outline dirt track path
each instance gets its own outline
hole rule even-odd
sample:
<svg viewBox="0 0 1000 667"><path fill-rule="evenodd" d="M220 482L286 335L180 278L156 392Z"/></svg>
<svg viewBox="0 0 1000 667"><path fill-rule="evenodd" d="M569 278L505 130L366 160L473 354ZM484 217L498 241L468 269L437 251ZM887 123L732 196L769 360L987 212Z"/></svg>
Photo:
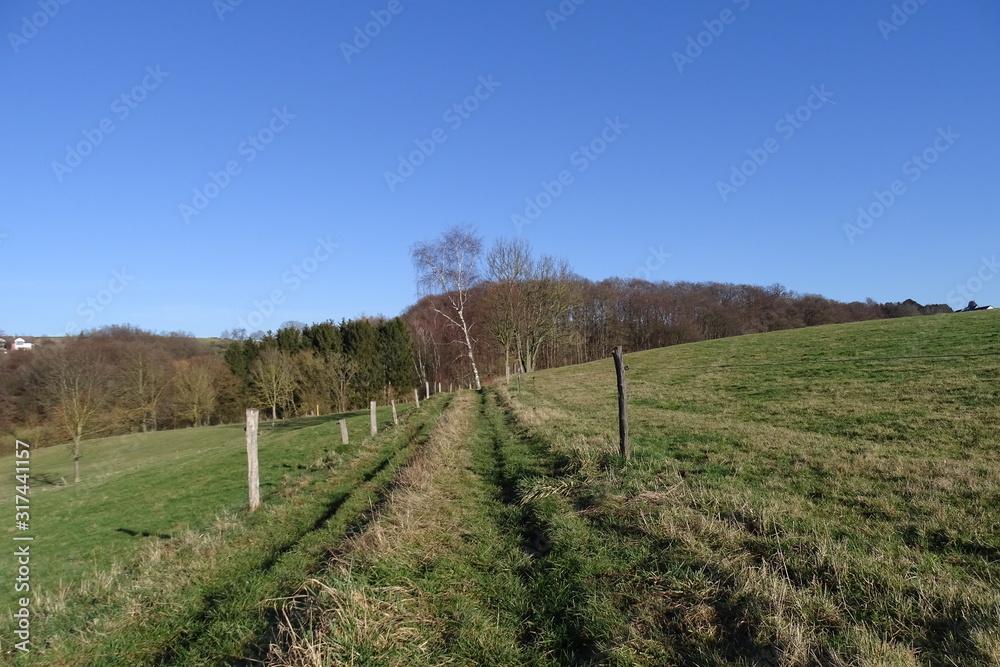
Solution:
<svg viewBox="0 0 1000 667"><path fill-rule="evenodd" d="M340 545L330 567L308 584L309 597L289 609L268 659L268 665L437 665L441 664L516 665L588 664L597 658L589 628L597 611L588 607L587 594L574 576L574 553L557 556L548 515L553 509L522 505L519 488L527 480L545 477L548 455L545 446L518 432L493 391L457 393L419 454L399 475L379 512L365 530Z"/></svg>

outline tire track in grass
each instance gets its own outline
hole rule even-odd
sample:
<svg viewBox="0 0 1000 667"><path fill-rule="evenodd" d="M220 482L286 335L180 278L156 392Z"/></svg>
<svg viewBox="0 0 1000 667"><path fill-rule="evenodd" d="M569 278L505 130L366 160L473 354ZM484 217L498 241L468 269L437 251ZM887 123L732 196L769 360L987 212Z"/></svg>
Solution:
<svg viewBox="0 0 1000 667"><path fill-rule="evenodd" d="M303 594L289 600L281 611L285 621L278 627L264 664L287 665L348 664L410 665L437 664L522 664L521 660L489 661L493 656L469 654L465 641L482 617L472 613L457 625L453 614L480 608L470 564L470 522L481 484L468 465L469 454L466 445L475 414L473 395L462 392L456 397L428 437L428 442L397 476L390 491L367 513L370 519L357 527L332 555L327 568L303 585Z"/></svg>
<svg viewBox="0 0 1000 667"><path fill-rule="evenodd" d="M95 643L66 651L71 657L58 664L123 665L183 665L260 664L240 657L257 651L253 648L276 618L267 609L264 600L282 595L323 560L326 545L361 525L371 506L385 493L399 469L417 452L427 438L428 425L439 417L442 406L433 404L371 444L370 448L348 463L349 472L334 472L328 480L317 479L284 503L276 504L248 517L245 529L211 558L221 564L218 569L208 569L208 576L200 581L192 579L157 596L145 591L138 599L128 600L130 618L106 619L112 629ZM166 564L177 568L182 577L187 568L183 562ZM172 612L154 613L166 606L174 608ZM144 608L137 618L134 610Z"/></svg>
<svg viewBox="0 0 1000 667"><path fill-rule="evenodd" d="M547 477L556 464L544 440L522 431L498 402L494 391L460 394L429 436L427 444L399 475L399 482L377 510L378 516L334 553L329 567L303 584L301 594L283 604L281 623L264 664L298 667L326 664L413 666L456 664L494 667L629 664L609 660L605 648L613 643L610 625L620 619L601 605L603 562L589 563L593 536L560 498L537 498L522 504L523 483Z"/></svg>
<svg viewBox="0 0 1000 667"><path fill-rule="evenodd" d="M536 580L529 570L546 555L532 551L524 536L546 528L518 505L517 478L537 471L530 460L519 461L494 402L484 394L462 393L437 425L422 453L400 474L401 482L366 530L344 544L329 569L306 584L306 595L286 605L289 621L283 625L265 664L296 666L338 664L407 666L455 664L484 666L586 664L584 635L569 632L573 655L557 646L539 599L548 583Z"/></svg>
<svg viewBox="0 0 1000 667"><path fill-rule="evenodd" d="M607 625L599 610L593 607L594 591L582 575L581 556L571 530L564 530L567 516L557 517L563 510L554 499L544 499L522 504L519 489L526 481L549 475L555 463L545 443L531 434L522 432L510 414L499 405L496 394L488 389L482 393L479 407L477 472L496 488L499 504L495 517L498 527L519 543L530 558L517 573L527 589L532 602L531 617L520 638L521 643L551 657L558 664L607 664L598 643Z"/></svg>
<svg viewBox="0 0 1000 667"><path fill-rule="evenodd" d="M295 536L262 563L259 576L263 580L271 579L272 596L288 593L294 576L304 568L307 574L317 563L318 554L312 553L318 545L334 537L325 528L332 528L338 540L345 540L372 520L377 507L382 504L394 485L399 470L409 462L426 442L429 422L421 420L404 424L406 431L402 445L394 447L395 434L390 434L389 441L380 448L381 456L358 472L353 479L342 483L352 486L349 490L337 494L309 528ZM179 651L173 646L167 651L171 659L154 662L159 665L215 664L218 648L216 644L214 622L199 625L200 631L185 642L185 650ZM272 626L277 622L277 616L271 611L263 615L266 621L254 635L258 639L265 627ZM220 597L215 606L230 601L234 593L231 582L222 582L230 592ZM341 528L331 525L349 502L348 515L340 522ZM255 660L241 659L224 664L260 664ZM211 621L212 614L205 614L205 619ZM255 653L263 650L259 648L251 651ZM284 559L293 561L285 565ZM236 658L235 652L228 658ZM447 409L447 400L443 409Z"/></svg>

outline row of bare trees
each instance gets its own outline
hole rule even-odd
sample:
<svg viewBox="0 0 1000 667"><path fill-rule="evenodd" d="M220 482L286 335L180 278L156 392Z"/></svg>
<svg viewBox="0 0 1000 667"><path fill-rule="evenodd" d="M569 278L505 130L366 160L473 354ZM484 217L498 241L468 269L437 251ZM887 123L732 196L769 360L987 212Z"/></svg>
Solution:
<svg viewBox="0 0 1000 667"><path fill-rule="evenodd" d="M307 326L289 322L277 331L252 338L236 334L240 339L224 343L199 340L183 334L158 335L128 326L114 326L88 332L77 337L40 344L32 350L0 355L0 444L9 451L15 434L39 447L68 442L78 481L83 440L100 436L238 421L247 405L265 407L273 419L366 406L370 400L409 397L415 384L412 339L401 319L361 318L336 324L328 322Z"/></svg>
<svg viewBox="0 0 1000 667"><path fill-rule="evenodd" d="M603 358L618 344L632 351L738 335L833 323L951 311L947 306L922 306L910 301L896 304L842 303L811 294L799 295L782 287L612 279L594 282L575 275L565 260L547 256L536 258L524 239L499 239L486 251L482 239L469 227L453 227L435 239L415 244L411 250L421 297L401 318L368 318L313 324L287 323L275 333L231 332L228 344L214 346L184 334L155 335L129 326L106 327L65 341L0 356L0 445L5 434L20 433L40 446L69 440L78 480L82 440L100 435L202 425L239 420L246 405L264 406L274 418L368 406L369 400L409 397L413 387L425 382L480 387L483 379Z"/></svg>
<svg viewBox="0 0 1000 667"><path fill-rule="evenodd" d="M79 482L83 440L99 436L156 430L163 427L196 426L233 419L238 415L241 401L237 380L212 348L186 335L159 336L128 326L113 326L56 343L37 345L34 350L13 352L0 358L0 425L7 433L15 432L40 447L67 441L74 461L74 477Z"/></svg>
<svg viewBox="0 0 1000 667"><path fill-rule="evenodd" d="M548 256L535 259L527 242L521 239L498 239L483 257L483 241L471 228L459 226L448 230L435 240L414 244L411 253L423 299L409 311L406 319L416 342L416 370L421 380L441 381L442 375L463 385L466 373L445 370L453 359L441 359L441 349L458 348L467 360L472 384L479 388L482 381L476 359L492 345L504 351L503 372L508 378L514 365L521 372L531 372L537 367L539 356L545 347L570 343L564 321L579 299L576 280L566 261ZM495 374L495 363L490 363L490 375Z"/></svg>
<svg viewBox="0 0 1000 667"><path fill-rule="evenodd" d="M658 282L615 278L594 282L575 275L565 260L547 256L536 258L524 239L499 239L486 252L481 238L468 226L453 227L434 240L416 244L411 250L422 298L403 315L413 336L415 368L421 380L478 384L482 373L493 377L604 358L616 344L632 351L753 333L938 311L938 307L905 308L906 304L879 304L874 301L843 303L812 294L797 294L779 285L767 287L722 283Z"/></svg>

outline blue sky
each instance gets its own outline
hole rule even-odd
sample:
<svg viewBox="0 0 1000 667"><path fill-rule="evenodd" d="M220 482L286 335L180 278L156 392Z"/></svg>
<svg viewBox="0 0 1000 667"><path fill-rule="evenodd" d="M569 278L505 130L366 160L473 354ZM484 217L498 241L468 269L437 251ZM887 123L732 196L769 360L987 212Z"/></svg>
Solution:
<svg viewBox="0 0 1000 667"><path fill-rule="evenodd" d="M276 329L286 320L309 322L368 314L397 315L416 299L409 247L457 223L473 224L486 239L523 234L538 252L564 256L581 276L773 284L843 300L1000 303L997 150L1000 145L1000 5L990 0L844 0L836 3L748 0L702 2L541 0L460 4L429 0L382 0L344 3L187 0L175 3L9 0L0 7L0 107L3 154L0 163L0 327L8 334L53 335L115 323L212 336L230 328Z"/></svg>

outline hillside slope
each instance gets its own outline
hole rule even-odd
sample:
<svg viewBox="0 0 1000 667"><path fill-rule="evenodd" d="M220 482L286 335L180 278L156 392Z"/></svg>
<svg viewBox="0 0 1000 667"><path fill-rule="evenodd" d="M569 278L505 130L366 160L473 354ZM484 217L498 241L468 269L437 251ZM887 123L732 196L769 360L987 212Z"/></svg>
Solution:
<svg viewBox="0 0 1000 667"><path fill-rule="evenodd" d="M621 470L606 464L617 443L614 373L611 361L552 370L526 381L517 395L523 420L545 433L575 471L563 483L569 503L610 539L633 539L647 555L628 564L643 582L619 603L631 626L617 639L645 655L658 655L642 664L670 664L696 658L699 664L727 664L761 654L781 664L1000 664L1000 563L996 510L1000 496L1000 313L985 312L829 326L667 348L626 356L634 463Z"/></svg>
<svg viewBox="0 0 1000 667"><path fill-rule="evenodd" d="M987 312L849 324L749 336L627 354L633 460L618 457L615 376L611 360L541 372L479 391L436 397L375 438L342 448L331 418L287 422L276 429L261 467L272 484L261 513L239 512L243 481L221 483L214 507L231 511L199 524L179 476L196 476L202 489L220 483L240 459L238 431L205 429L126 442L90 443L94 458L110 466L107 477L39 494L38 520L48 522L45 548L62 556L86 553L88 576L74 564L40 559L39 645L17 664L168 665L690 665L1000 665L1000 535L996 520L1000 450L1000 316ZM191 437L190 447L158 452L170 438ZM87 539L87 525L102 530L109 548ZM59 473L61 463L41 457L39 472ZM133 500L115 510L112 497L125 490ZM352 417L352 431L366 428L361 414ZM55 586L56 571L76 580ZM117 457L135 470L112 470Z"/></svg>

